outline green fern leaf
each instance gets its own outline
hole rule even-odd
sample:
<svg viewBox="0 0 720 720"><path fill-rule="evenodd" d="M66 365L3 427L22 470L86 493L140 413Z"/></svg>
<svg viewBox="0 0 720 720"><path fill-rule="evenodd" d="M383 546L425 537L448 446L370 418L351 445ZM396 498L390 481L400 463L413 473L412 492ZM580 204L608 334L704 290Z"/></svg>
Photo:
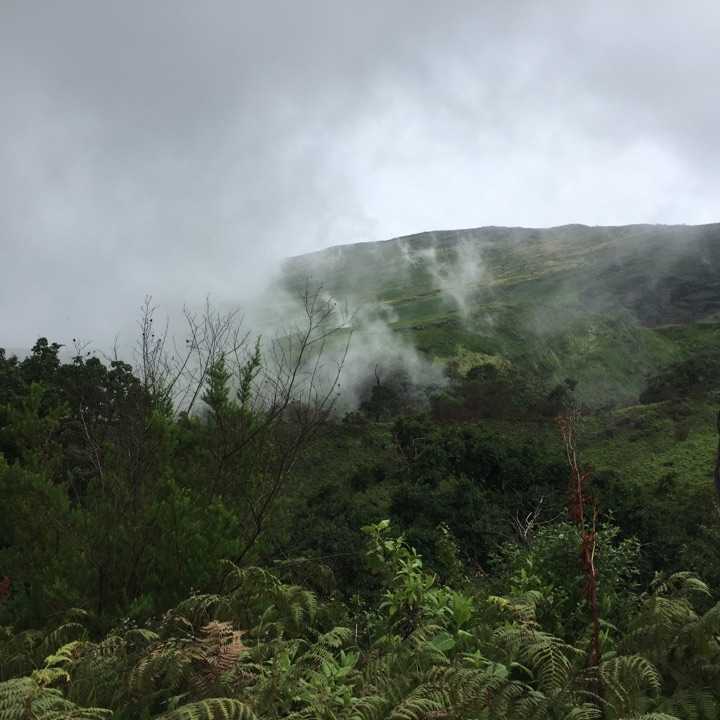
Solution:
<svg viewBox="0 0 720 720"><path fill-rule="evenodd" d="M237 700L228 698L213 698L185 705L172 711L159 716L158 720L257 720L257 717L247 705Z"/></svg>

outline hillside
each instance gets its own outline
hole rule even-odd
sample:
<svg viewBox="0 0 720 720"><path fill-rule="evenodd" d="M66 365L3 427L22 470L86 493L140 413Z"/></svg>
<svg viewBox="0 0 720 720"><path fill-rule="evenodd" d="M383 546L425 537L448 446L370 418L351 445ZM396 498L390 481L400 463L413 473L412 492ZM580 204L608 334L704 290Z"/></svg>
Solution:
<svg viewBox="0 0 720 720"><path fill-rule="evenodd" d="M357 331L341 381L355 393L351 411L335 405L336 375L325 393L316 346L328 351L324 303L306 305L305 327L252 345L251 355L237 352L241 326L221 315L204 318L208 342L193 341L203 373L198 387L202 413L176 404L154 355L140 368L87 354L63 361L60 345L41 337L23 360L0 353L0 718L208 720L430 718L581 718L689 720L720 717L720 602L720 533L713 473L720 380L716 281L718 228L572 228L541 231L493 229L431 234L316 254L289 262L285 289L299 291L310 274L338 302L342 323ZM274 308L299 309L285 292L276 292ZM573 374L584 405L574 413L576 384L561 373ZM390 372L392 362L408 363L407 372Z"/></svg>
<svg viewBox="0 0 720 720"><path fill-rule="evenodd" d="M688 553L689 537L713 515L712 469L716 445L717 379L707 365L686 385L684 371L670 373L676 389L667 398L644 395L649 379L692 358L700 365L720 347L720 224L700 226L636 226L592 228L578 224L546 229L492 228L426 233L381 242L339 247L292 259L286 266L286 284L297 291L308 275L341 302L360 309L355 316L353 340L361 355L379 351L371 336L375 335L390 356L392 344L411 345L436 366L451 360L465 374L475 365L516 368L549 385L570 376L578 381L576 396L590 410L582 422L578 445L585 461L593 465L602 504L658 553ZM559 449L558 429L551 418L497 417L480 409L476 425L503 437ZM355 434L340 448L323 448L335 468L370 464L378 449ZM648 508L656 505L672 512L683 531L659 533ZM694 549L699 564L705 550Z"/></svg>
<svg viewBox="0 0 720 720"><path fill-rule="evenodd" d="M452 358L473 358L510 363L558 377L572 376L580 381L578 392L583 401L600 406L611 400L632 401L641 391L648 374L699 349L717 345L720 304L720 224L696 226L635 225L612 227L565 226L543 229L493 227L423 233L385 241L335 247L289 260L285 267L285 286L296 292L308 276L355 313L354 327L357 332L371 334L389 328L411 342L426 358L436 363Z"/></svg>

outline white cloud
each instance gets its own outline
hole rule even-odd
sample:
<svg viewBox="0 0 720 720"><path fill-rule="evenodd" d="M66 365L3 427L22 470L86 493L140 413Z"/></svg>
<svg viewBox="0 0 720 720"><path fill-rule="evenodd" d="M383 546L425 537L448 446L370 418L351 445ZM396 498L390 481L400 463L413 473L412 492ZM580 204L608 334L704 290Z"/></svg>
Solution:
<svg viewBox="0 0 720 720"><path fill-rule="evenodd" d="M497 2L405 0L339 3L334 0L196 3L191 1L102 3L80 0L51 4L26 0L6 0L0 9L0 234L0 344L25 345L41 333L62 340L77 334L103 343L134 322L135 310L149 291L164 305L198 301L208 293L225 302L240 301L261 286L278 258L340 243L379 239L424 230L485 225L618 224L636 222L709 222L717 219L720 96L715 92L715 68L720 46L720 6L713 0L681 4L669 0L628 2Z"/></svg>

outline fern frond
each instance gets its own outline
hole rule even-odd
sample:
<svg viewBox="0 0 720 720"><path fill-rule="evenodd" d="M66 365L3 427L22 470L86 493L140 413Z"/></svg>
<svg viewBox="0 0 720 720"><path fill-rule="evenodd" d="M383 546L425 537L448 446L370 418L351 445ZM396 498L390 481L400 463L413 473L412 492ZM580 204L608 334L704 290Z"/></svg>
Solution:
<svg viewBox="0 0 720 720"><path fill-rule="evenodd" d="M37 670L33 672L31 677L39 685L43 687L51 687L61 682L66 683L70 681L70 675L66 670L56 667L50 667Z"/></svg>
<svg viewBox="0 0 720 720"><path fill-rule="evenodd" d="M675 715L671 715L664 713L651 712L640 715L626 716L618 719L621 720L682 720Z"/></svg>
<svg viewBox="0 0 720 720"><path fill-rule="evenodd" d="M720 715L720 699L711 690L694 690L676 691L670 698L664 699L657 708L687 720L716 720Z"/></svg>
<svg viewBox="0 0 720 720"><path fill-rule="evenodd" d="M58 690L41 686L32 678L24 677L0 683L0 720L26 720L30 717L34 720L106 720L112 716L112 711L101 708L81 708L65 698Z"/></svg>
<svg viewBox="0 0 720 720"><path fill-rule="evenodd" d="M223 676L231 671L248 649L242 641L244 631L234 630L231 623L213 621L202 628L202 637L199 641L200 659L201 661L190 682L199 696L207 695L220 681Z"/></svg>
<svg viewBox="0 0 720 720"><path fill-rule="evenodd" d="M140 628L135 628L130 630L129 630L124 634L123 639L127 645L134 649L144 648L153 643L158 641L160 637L157 633L148 629ZM111 638L107 638L106 641L110 639Z"/></svg>
<svg viewBox="0 0 720 720"><path fill-rule="evenodd" d="M44 656L39 649L44 636L42 632L34 630L27 630L14 635L8 628L9 635L4 640L0 655L0 679L7 679L28 674L40 665Z"/></svg>
<svg viewBox="0 0 720 720"><path fill-rule="evenodd" d="M68 643L57 649L56 652L46 657L45 662L45 667L68 667L73 663L83 648L84 642L77 640Z"/></svg>
<svg viewBox="0 0 720 720"><path fill-rule="evenodd" d="M55 652L59 648L68 644L74 641L79 641L87 638L87 631L85 627L79 623L75 622L70 622L62 625L46 635L43 639L40 648L44 655L49 655Z"/></svg>
<svg viewBox="0 0 720 720"><path fill-rule="evenodd" d="M74 709L59 711L54 711L38 716L38 720L109 720L113 714L111 710L100 708L72 708Z"/></svg>
<svg viewBox="0 0 720 720"><path fill-rule="evenodd" d="M709 597L711 594L709 587L693 573L688 571L681 571L673 574L666 578L660 574L653 582L651 588L654 594L659 596L682 597L689 597L693 594L697 594Z"/></svg>
<svg viewBox="0 0 720 720"><path fill-rule="evenodd" d="M385 698L377 695L372 695L359 698L354 698L352 702L352 708L349 716L349 720L381 720L385 717L385 713L387 702Z"/></svg>
<svg viewBox="0 0 720 720"><path fill-rule="evenodd" d="M129 688L131 693L139 697L151 694L159 690L170 692L177 690L188 679L191 674L193 660L200 656L201 650L167 645L155 649L139 660L131 672L129 678Z"/></svg>
<svg viewBox="0 0 720 720"><path fill-rule="evenodd" d="M538 689L549 696L560 693L569 682L572 668L571 658L580 656L581 651L565 643L558 638L526 625L514 624L499 627L493 635L493 643L506 651L508 659L518 659L529 668L538 684Z"/></svg>
<svg viewBox="0 0 720 720"><path fill-rule="evenodd" d="M69 656L70 662L61 666L69 672L71 679L68 689L68 696L75 702L82 705L114 706L125 693L125 680L129 667L128 643L123 638L116 635L110 635L99 643L82 642Z"/></svg>
<svg viewBox="0 0 720 720"><path fill-rule="evenodd" d="M277 577L265 569L253 566L246 568L241 568L231 561L226 560L221 563L223 575L223 592L232 594L242 590L246 592L263 594L276 588L282 583Z"/></svg>
<svg viewBox="0 0 720 720"><path fill-rule="evenodd" d="M198 594L190 597L183 601L174 609L173 613L189 619L195 628L199 628L214 620L227 616L230 608L227 598L225 596L214 594Z"/></svg>
<svg viewBox="0 0 720 720"><path fill-rule="evenodd" d="M526 658L528 663L535 674L540 690L547 694L552 695L561 692L569 681L571 666L568 656L570 648L563 642L551 636L538 633L536 640L525 648L523 654Z"/></svg>
<svg viewBox="0 0 720 720"><path fill-rule="evenodd" d="M586 703L585 704L572 708L568 714L564 716L563 720L600 720L603 716L602 710L597 705Z"/></svg>
<svg viewBox="0 0 720 720"><path fill-rule="evenodd" d="M446 704L436 698L419 696L417 692L406 699L398 706L393 709L390 715L390 720L423 720L428 717L439 716Z"/></svg>
<svg viewBox="0 0 720 720"><path fill-rule="evenodd" d="M316 644L325 647L336 649L341 647L352 638L353 634L352 630L350 628L337 626L319 637Z"/></svg>
<svg viewBox="0 0 720 720"><path fill-rule="evenodd" d="M213 698L185 705L172 711L159 716L157 720L257 720L257 716L247 705L237 700L228 698Z"/></svg>
<svg viewBox="0 0 720 720"><path fill-rule="evenodd" d="M661 677L654 665L642 656L617 656L602 663L600 667L600 678L606 694L606 700L615 707L616 712L625 713L634 710L638 696L646 696L647 689L653 694L659 693L661 686Z"/></svg>

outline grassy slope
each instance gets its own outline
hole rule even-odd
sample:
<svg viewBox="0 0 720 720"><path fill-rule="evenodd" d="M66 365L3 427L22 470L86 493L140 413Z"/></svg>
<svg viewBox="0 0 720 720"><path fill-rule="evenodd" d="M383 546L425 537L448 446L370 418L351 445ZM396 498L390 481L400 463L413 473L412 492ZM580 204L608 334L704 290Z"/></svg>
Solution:
<svg viewBox="0 0 720 720"><path fill-rule="evenodd" d="M393 330L409 339L429 358L440 361L468 351L491 355L516 364L540 368L557 377L573 376L580 381L579 392L584 401L599 406L610 400L632 401L642 388L646 375L717 338L719 324L706 327L720 311L720 226L633 226L601 229L575 225L543 230L499 228L428 233L382 242L339 247L293 259L287 266L287 284L296 290L308 275L350 307L375 307Z"/></svg>
<svg viewBox="0 0 720 720"><path fill-rule="evenodd" d="M596 416L585 422L585 457L599 469L621 469L626 477L641 482L656 482L661 479L686 484L707 484L709 488L717 438L715 427L716 408L704 402L695 402L689 406L690 417L679 421L672 419L664 405L632 406L615 411L609 416ZM688 434L685 438L684 426Z"/></svg>
<svg viewBox="0 0 720 720"><path fill-rule="evenodd" d="M297 290L308 275L323 284L331 294L355 307L374 305L385 316L390 327L434 361L460 356L468 367L479 357L542 369L559 378L571 376L580 380L579 391L582 400L598 407L611 400L623 402L624 408L588 418L583 425L583 454L597 468L619 470L627 478L659 485L677 483L707 486L715 448L714 407L707 402L695 400L685 421L672 420L666 407L634 405L648 373L705 348L720 347L720 224L703 226L638 226L595 228L575 225L544 230L497 228L429 233L382 242L340 247L294 259L287 266L286 285ZM337 450L350 465L368 463L375 450L351 444ZM546 435L549 442L555 442L555 428L498 424L498 430L520 434ZM687 426L687 439L681 439L683 421Z"/></svg>

